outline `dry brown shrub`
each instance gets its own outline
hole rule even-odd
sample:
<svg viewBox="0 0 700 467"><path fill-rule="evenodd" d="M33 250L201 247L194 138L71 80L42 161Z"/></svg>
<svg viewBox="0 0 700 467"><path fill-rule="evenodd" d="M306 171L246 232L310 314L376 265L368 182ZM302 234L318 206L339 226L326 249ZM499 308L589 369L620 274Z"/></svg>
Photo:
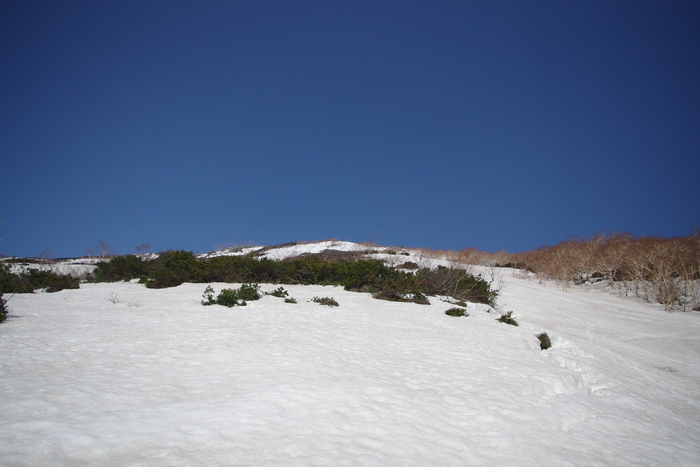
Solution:
<svg viewBox="0 0 700 467"><path fill-rule="evenodd" d="M700 232L696 231L692 236L674 238L648 237L635 238L630 233L601 233L589 238L572 237L554 246L544 247L518 255L516 260L545 280L553 280L565 287L572 283L587 283L599 279L606 280L610 286L617 287L620 292L626 294L630 291L644 300L661 303L668 311L678 304L686 308L700 309Z"/></svg>

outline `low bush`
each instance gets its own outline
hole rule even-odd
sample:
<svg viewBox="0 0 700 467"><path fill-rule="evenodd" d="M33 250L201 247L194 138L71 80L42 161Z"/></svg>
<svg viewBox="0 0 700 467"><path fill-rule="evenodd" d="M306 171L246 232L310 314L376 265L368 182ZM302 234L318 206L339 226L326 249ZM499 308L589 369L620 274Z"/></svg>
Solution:
<svg viewBox="0 0 700 467"><path fill-rule="evenodd" d="M391 288L383 288L383 289L373 294L373 298L383 300L401 302L405 301L404 295L395 289Z"/></svg>
<svg viewBox="0 0 700 467"><path fill-rule="evenodd" d="M288 297L289 295L287 291L282 287L280 287L271 292L267 293L267 295L275 296L276 297L281 298Z"/></svg>
<svg viewBox="0 0 700 467"><path fill-rule="evenodd" d="M238 289L237 289L236 293L239 299L245 301L252 301L259 300L262 296L260 290L260 286L257 284L246 284L248 283L240 285L242 286Z"/></svg>
<svg viewBox="0 0 700 467"><path fill-rule="evenodd" d="M174 287L185 282L196 283L219 282L297 284L312 285L340 285L350 291L370 292L380 299L428 304L428 295L444 295L453 297L457 300L493 304L496 294L483 279L475 277L464 269L440 267L436 269L422 268L413 273L388 266L380 261L372 260L349 260L344 256L329 256L309 255L281 261L276 261L245 256L227 256L201 260L192 253L183 251L170 251L155 260L145 261L135 256L114 258L97 266L95 280L102 281L129 280L139 276L148 288ZM272 293L285 298L284 292L281 288Z"/></svg>
<svg viewBox="0 0 700 467"><path fill-rule="evenodd" d="M0 268L0 290L4 293L30 293L38 289L42 289L48 292L55 292L66 289L75 289L79 288L79 278L66 274L59 274L52 271L33 269L29 269L17 274L11 273L7 264Z"/></svg>
<svg viewBox="0 0 700 467"><path fill-rule="evenodd" d="M464 308L455 307L447 310L445 312L446 315L457 317L462 317L462 316L466 317L470 315L467 312Z"/></svg>
<svg viewBox="0 0 700 467"><path fill-rule="evenodd" d="M126 281L146 276L149 272L148 263L135 255L128 255L124 256L118 256L113 258L106 262L99 262L93 272L95 282L111 282Z"/></svg>
<svg viewBox="0 0 700 467"><path fill-rule="evenodd" d="M239 298L236 290L228 288L222 290L219 294L216 299L216 304L229 307L238 306L245 306L246 302L243 300L239 300Z"/></svg>
<svg viewBox="0 0 700 467"><path fill-rule="evenodd" d="M429 305L430 303L427 297L422 292L415 292L411 293L403 292L391 287L386 287L373 294L373 298L390 301L415 303L420 304Z"/></svg>
<svg viewBox="0 0 700 467"><path fill-rule="evenodd" d="M8 310L6 306L7 300L3 298L5 297L0 293L0 322L2 322L6 319L8 314Z"/></svg>
<svg viewBox="0 0 700 467"><path fill-rule="evenodd" d="M203 294L203 299L201 303L206 306L208 305L212 305L216 304L216 299L214 298L214 294L215 292L213 288L209 285L210 286L207 286Z"/></svg>
<svg viewBox="0 0 700 467"><path fill-rule="evenodd" d="M518 323L512 315L513 311L510 311L498 317L497 321L507 324L515 326L518 326Z"/></svg>
<svg viewBox="0 0 700 467"><path fill-rule="evenodd" d="M321 305L327 305L325 306L335 307L339 306L338 302L334 299L331 297L325 297L321 298L317 297L313 297L311 301L318 303Z"/></svg>
<svg viewBox="0 0 700 467"><path fill-rule="evenodd" d="M297 302L297 300L295 298L291 297L289 298L285 298L284 302L287 303L296 304Z"/></svg>
<svg viewBox="0 0 700 467"><path fill-rule="evenodd" d="M246 306L248 301L252 301L260 299L262 296L260 292L260 286L256 284L242 284L240 288L236 289L232 289L228 288L221 291L215 299L214 296L214 290L210 285L206 288L203 294L203 299L201 303L204 305L212 305L216 304L229 307L238 306Z"/></svg>
<svg viewBox="0 0 700 467"><path fill-rule="evenodd" d="M541 350L545 350L550 348L551 346L551 341L547 334L545 333L544 333L537 336L540 342L540 344Z"/></svg>
<svg viewBox="0 0 700 467"><path fill-rule="evenodd" d="M411 295L409 301L418 304L429 305L430 301L428 300L427 296L420 292L416 292Z"/></svg>
<svg viewBox="0 0 700 467"><path fill-rule="evenodd" d="M148 288L164 288L177 286L187 282L202 282L202 264L193 253L182 251L172 251L164 254L152 262L153 270L152 274L148 277L142 278L142 280Z"/></svg>

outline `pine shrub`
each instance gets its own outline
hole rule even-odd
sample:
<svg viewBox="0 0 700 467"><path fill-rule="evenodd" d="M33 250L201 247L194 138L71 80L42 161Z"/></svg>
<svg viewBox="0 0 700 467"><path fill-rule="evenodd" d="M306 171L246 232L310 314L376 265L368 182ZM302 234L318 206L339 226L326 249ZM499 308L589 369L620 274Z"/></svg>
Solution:
<svg viewBox="0 0 700 467"><path fill-rule="evenodd" d="M102 281L124 280L138 277L150 288L161 288L177 286L185 282L198 283L216 282L296 284L313 285L339 285L350 291L367 292L380 299L428 304L428 296L445 295L464 302L469 301L493 305L497 292L490 289L488 282L474 276L465 269L440 267L435 269L423 268L414 273L388 266L380 261L372 260L350 260L344 256L331 256L309 255L281 261L276 261L245 256L229 256L200 260L192 252L172 251L164 254L156 260L144 261L135 256L114 258L97 266L95 280ZM271 294L285 298L283 289L279 288Z"/></svg>
<svg viewBox="0 0 700 467"><path fill-rule="evenodd" d="M540 344L541 350L545 350L550 348L551 346L551 341L547 334L545 333L544 333L537 336L540 342Z"/></svg>
<svg viewBox="0 0 700 467"><path fill-rule="evenodd" d="M450 316L459 317L463 317L461 316L468 317L470 313L467 313L466 309L457 307L453 307L445 311L445 314Z"/></svg>
<svg viewBox="0 0 700 467"><path fill-rule="evenodd" d="M317 297L313 297L311 301L318 303L321 305L325 305L331 307L338 307L339 305L337 301L331 297L325 297L321 298Z"/></svg>
<svg viewBox="0 0 700 467"><path fill-rule="evenodd" d="M268 295L274 296L280 298L288 297L289 295L287 291L282 287L280 287L267 294Z"/></svg>
<svg viewBox="0 0 700 467"><path fill-rule="evenodd" d="M93 273L95 282L108 282L127 281L132 279L145 277L149 273L148 263L135 255L126 255L112 258L108 261L98 263Z"/></svg>
<svg viewBox="0 0 700 467"><path fill-rule="evenodd" d="M17 274L11 273L8 266L4 265L0 270L0 290L5 293L30 293L38 289L43 289L49 292L55 292L66 289L75 289L79 288L79 279L69 274L60 274L50 271L34 269L30 269Z"/></svg>
<svg viewBox="0 0 700 467"><path fill-rule="evenodd" d="M0 322L2 322L7 318L8 312L6 305L7 301L3 296L4 295L0 294Z"/></svg>
<svg viewBox="0 0 700 467"><path fill-rule="evenodd" d="M216 299L216 304L229 307L238 306L245 306L246 302L240 299L236 290L228 288L222 290L219 294Z"/></svg>
<svg viewBox="0 0 700 467"><path fill-rule="evenodd" d="M246 306L248 301L259 300L262 296L260 292L260 286L256 284L242 284L240 288L236 289L227 288L222 290L214 299L214 290L210 285L205 289L202 302L203 305L212 305L216 304L229 307L238 306Z"/></svg>
<svg viewBox="0 0 700 467"><path fill-rule="evenodd" d="M513 311L510 311L498 317L497 321L507 324L515 326L518 326L518 323L512 315Z"/></svg>
<svg viewBox="0 0 700 467"><path fill-rule="evenodd" d="M154 270L153 274L149 277L141 280L150 288L161 288L174 287L186 282L202 282L202 264L192 252L180 251L173 251L164 254L153 262Z"/></svg>

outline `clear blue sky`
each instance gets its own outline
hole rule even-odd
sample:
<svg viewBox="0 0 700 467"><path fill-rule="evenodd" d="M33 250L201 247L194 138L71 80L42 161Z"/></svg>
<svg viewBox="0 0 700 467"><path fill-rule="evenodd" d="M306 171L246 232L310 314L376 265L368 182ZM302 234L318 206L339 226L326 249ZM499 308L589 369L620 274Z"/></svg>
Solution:
<svg viewBox="0 0 700 467"><path fill-rule="evenodd" d="M35 256L48 249L54 257L79 256L101 239L125 255L144 242L156 250L177 248L203 253L228 242L268 244L334 238L399 246L522 251L605 230L627 231L637 235L683 236L700 224L700 3L693 1L234 1L0 1L0 221L0 254Z"/></svg>

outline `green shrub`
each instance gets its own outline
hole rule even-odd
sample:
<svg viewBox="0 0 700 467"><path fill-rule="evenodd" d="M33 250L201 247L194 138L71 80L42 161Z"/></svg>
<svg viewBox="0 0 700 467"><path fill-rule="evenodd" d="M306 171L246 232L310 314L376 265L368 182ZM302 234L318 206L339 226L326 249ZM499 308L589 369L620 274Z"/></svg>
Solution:
<svg viewBox="0 0 700 467"><path fill-rule="evenodd" d="M512 316L513 311L509 311L498 318L497 321L511 325L515 326L519 326L516 320Z"/></svg>
<svg viewBox="0 0 700 467"><path fill-rule="evenodd" d="M467 317L469 315L466 310L467 309L457 307L453 307L445 311L445 314L451 316L459 317L463 316Z"/></svg>
<svg viewBox="0 0 700 467"><path fill-rule="evenodd" d="M174 287L186 282L202 282L203 269L201 263L192 252L180 251L173 251L166 253L153 262L154 270L153 274L149 277L141 280L150 288L161 288Z"/></svg>
<svg viewBox="0 0 700 467"><path fill-rule="evenodd" d="M297 302L297 300L295 298L291 297L289 298L285 298L284 302L287 303L296 304Z"/></svg>
<svg viewBox="0 0 700 467"><path fill-rule="evenodd" d="M436 269L423 268L413 273L397 269L375 260L350 260L345 255L322 258L318 255L310 255L282 261L276 261L245 256L229 256L200 260L191 252L173 251L164 254L156 260L144 261L134 256L119 257L97 266L95 278L100 281L124 280L138 277L150 288L174 287L185 282L198 283L206 282L271 283L317 285L341 285L347 290L373 293L374 298L428 304L427 296L446 295L462 302L471 301L493 305L497 293L491 290L489 284L481 278L476 278L465 269L440 267ZM272 295L285 297L283 289L279 288Z"/></svg>
<svg viewBox="0 0 700 467"><path fill-rule="evenodd" d="M414 303L419 304L429 305L431 303L428 299L423 293L419 292L414 292L416 293L411 294L411 299L410 297L409 301Z"/></svg>
<svg viewBox="0 0 700 467"><path fill-rule="evenodd" d="M406 301L404 295L397 290L392 288L384 288L379 291L373 294L373 298L382 300L402 302Z"/></svg>
<svg viewBox="0 0 700 467"><path fill-rule="evenodd" d="M14 290L15 286L15 281L17 280L17 276L11 273L8 265L4 264L0 264L0 293L5 292L17 292Z"/></svg>
<svg viewBox="0 0 700 467"><path fill-rule="evenodd" d="M147 277L149 270L147 262L134 255L127 255L125 256L118 256L113 258L106 262L99 262L93 272L95 282L109 282L126 281L137 278Z"/></svg>
<svg viewBox="0 0 700 467"><path fill-rule="evenodd" d="M427 297L422 292L412 292L414 293L402 292L390 287L386 287L373 294L373 298L390 301L403 302L407 302L419 304L429 305L430 303Z"/></svg>
<svg viewBox="0 0 700 467"><path fill-rule="evenodd" d="M0 292L0 322L2 322L7 318L8 312L6 305L7 302L6 298L5 300L3 296Z"/></svg>
<svg viewBox="0 0 700 467"><path fill-rule="evenodd" d="M545 350L550 348L551 346L551 341L547 334L545 333L544 333L537 336L540 342L540 344L541 350Z"/></svg>
<svg viewBox="0 0 700 467"><path fill-rule="evenodd" d="M288 297L289 295L287 291L282 287L280 287L271 292L266 294L269 295L274 296L280 298Z"/></svg>
<svg viewBox="0 0 700 467"><path fill-rule="evenodd" d="M214 293L215 293L214 289L213 289L211 285L207 286L203 294L202 306L203 305L211 305L216 304L216 301L214 297Z"/></svg>
<svg viewBox="0 0 700 467"><path fill-rule="evenodd" d="M247 284L242 284L240 288L236 292L239 299L245 301L252 301L259 300L262 296L260 292L260 286L257 284L249 284L245 283Z"/></svg>
<svg viewBox="0 0 700 467"><path fill-rule="evenodd" d="M247 305L246 301L253 301L261 298L260 289L259 285L255 284L242 284L240 288L236 289L223 289L214 299L214 289L208 285L203 294L203 299L201 303L204 305L211 305L216 304L229 307L238 306L245 306Z"/></svg>
<svg viewBox="0 0 700 467"><path fill-rule="evenodd" d="M238 306L245 306L246 304L245 300L240 300L237 290L227 288L222 290L219 294L216 299L216 304L229 307Z"/></svg>
<svg viewBox="0 0 700 467"><path fill-rule="evenodd" d="M275 283L281 281L279 268L277 262L266 259L259 259L243 256L224 256L210 259L202 262L202 282L228 282L249 283L254 282Z"/></svg>
<svg viewBox="0 0 700 467"><path fill-rule="evenodd" d="M331 297L325 297L321 298L317 297L313 297L311 301L324 305L332 307L336 307L339 306L338 302L334 299Z"/></svg>
<svg viewBox="0 0 700 467"><path fill-rule="evenodd" d="M57 292L66 289L79 289L79 278L66 274L59 274L49 271L30 270L29 275L34 286L34 288L39 288L44 289L48 292Z"/></svg>
<svg viewBox="0 0 700 467"><path fill-rule="evenodd" d="M11 273L7 264L0 268L0 292L7 293L30 293L37 289L43 289L49 292L55 292L66 289L75 289L79 288L79 278L66 274L59 274L52 271L33 269L26 270L18 274Z"/></svg>

